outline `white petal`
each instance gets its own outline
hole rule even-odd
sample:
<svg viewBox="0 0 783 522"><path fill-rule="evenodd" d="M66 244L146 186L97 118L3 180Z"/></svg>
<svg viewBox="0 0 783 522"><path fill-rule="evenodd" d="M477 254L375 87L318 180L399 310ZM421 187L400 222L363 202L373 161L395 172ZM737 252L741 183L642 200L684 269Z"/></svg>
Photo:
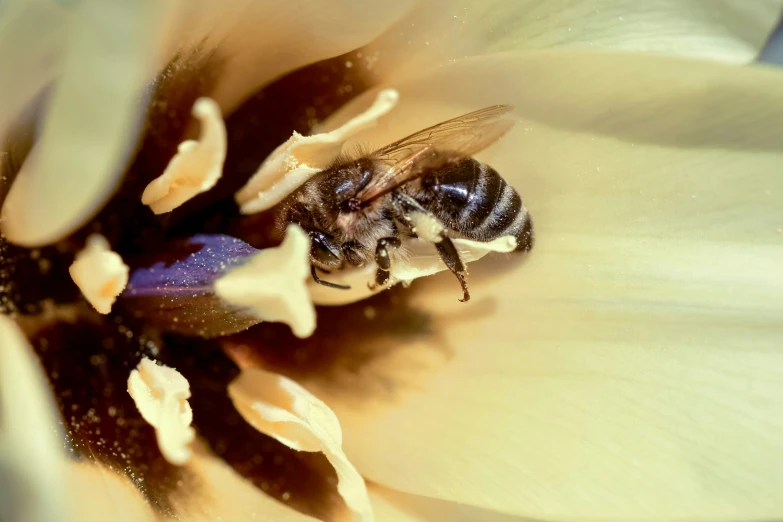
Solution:
<svg viewBox="0 0 783 522"><path fill-rule="evenodd" d="M346 453L368 479L402 490L536 518L579 520L699 520L776 519L783 516L783 478L777 464L783 457L783 322L783 176L783 154L776 139L783 134L783 75L775 71L663 60L652 57L555 52L491 58L423 74L419 82L395 82L402 99L387 129L368 136L379 144L470 109L501 102L516 104L521 121L512 133L481 155L518 188L532 215L538 241L528 258L476 265L471 272L472 302L457 304L449 278L423 280L409 292L409 307L427 320L431 334L406 335L403 342L373 340L366 349L378 354L351 381L383 381L385 394L374 396L361 387L333 392L314 381L308 384L338 413L344 432Z"/></svg>
<svg viewBox="0 0 783 522"><path fill-rule="evenodd" d="M261 522L317 522L315 519L300 513L264 493L240 476L221 459L213 455L201 446L197 446L192 459L188 464L187 469L195 474L200 485L197 490L179 489L170 500L176 515L172 520L181 520L190 522L239 521L251 520Z"/></svg>
<svg viewBox="0 0 783 522"><path fill-rule="evenodd" d="M47 104L46 119L37 148L38 153L32 166L27 165L11 188L2 209L2 232L9 241L30 247L48 244L73 231L95 212L114 188L134 140L142 92L154 65L152 53L157 43L155 38L140 38L139 35L155 34L168 4L151 0L126 4L99 0L85 0L75 5L67 27L68 38L62 64L62 73Z"/></svg>
<svg viewBox="0 0 783 522"><path fill-rule="evenodd" d="M412 0L405 0L394 2L366 2L362 0L334 0L314 2L307 0L293 0L283 4L274 0L233 0L216 4L210 0L199 0L182 4L180 26L172 42L187 47L204 41L203 47L207 49L217 45L221 71L220 84L211 95L227 113L254 91L278 77L305 65L354 50L370 42L397 21L416 3Z"/></svg>
<svg viewBox="0 0 783 522"><path fill-rule="evenodd" d="M316 173L326 168L338 158L342 152L344 143L361 132L376 125L377 120L392 110L398 99L398 93L391 88L379 92L375 100L369 108L333 130L304 137L295 131L291 138L277 148L264 162L243 188L236 193L236 200L241 206L241 213L250 214L270 209L294 191Z"/></svg>
<svg viewBox="0 0 783 522"><path fill-rule="evenodd" d="M66 520L72 520L68 514L64 462L62 447L62 436L57 423L51 398L47 392L46 383L38 363L23 334L12 320L0 313L0 507L0 512L21 522L39 522L62 519L64 512Z"/></svg>
<svg viewBox="0 0 783 522"><path fill-rule="evenodd" d="M110 250L109 245L105 238L99 235L93 235L88 238L86 247L78 253L74 261L69 268L69 272L74 282L91 305L101 314L108 314L117 297L124 289L127 284L129 276L129 268L118 254Z"/></svg>
<svg viewBox="0 0 783 522"><path fill-rule="evenodd" d="M193 417L191 408L187 400L191 396L189 382L175 369L157 363L143 357L136 369L131 371L128 381L128 391L143 418L155 428L159 448L166 460L175 465L183 465L190 459L192 452L190 445L195 437L195 432L191 425Z"/></svg>
<svg viewBox="0 0 783 522"><path fill-rule="evenodd" d="M306 233L297 225L289 225L283 243L278 247L265 249L254 256L245 264L230 270L215 283L215 292L220 298L233 305L248 308L261 320L287 323L297 337L308 337L315 330L315 310L305 283L310 280L310 240Z"/></svg>
<svg viewBox="0 0 783 522"><path fill-rule="evenodd" d="M404 493L372 484L369 488L371 502L378 522L438 522L442 521L455 522L535 522L531 519L523 518L446 501Z"/></svg>
<svg viewBox="0 0 783 522"><path fill-rule="evenodd" d="M374 519L366 487L362 478L344 454L342 448L342 433L336 416L324 403L293 381L285 377L256 368L246 368L229 386L228 392L235 406L245 420L258 430L272 437L293 449L301 451L321 451L334 467L338 478L338 491L353 514L352 520L356 522L370 522Z"/></svg>
<svg viewBox="0 0 783 522"><path fill-rule="evenodd" d="M201 193L208 191L215 185L221 176L226 154L226 129L218 106L211 98L199 98L193 106L193 115L201 121L201 134L198 140L187 140L179 144L177 153L170 161L163 173L146 187L141 199L142 203L148 205L156 215L169 212Z"/></svg>
<svg viewBox="0 0 783 522"><path fill-rule="evenodd" d="M160 520L152 509L134 486L130 479L107 469L100 465L89 463L68 463L68 490L75 513L74 521L85 522L104 522L108 520L119 522L151 522Z"/></svg>
<svg viewBox="0 0 783 522"><path fill-rule="evenodd" d="M783 7L781 0L747 2L743 0L650 0L641 4L634 0L514 0L493 0L478 2L467 0L430 0L422 3L368 48L364 58L373 61L373 69L382 77L416 75L423 71L471 56L524 49L564 48L652 53L745 64L753 60L776 25Z"/></svg>
<svg viewBox="0 0 783 522"><path fill-rule="evenodd" d="M138 109L144 84L150 80L152 73L176 53L187 54L198 46L211 52L217 46L217 60L221 68L220 83L211 95L226 112L231 110L249 94L279 76L307 64L356 49L379 35L411 8L412 0L389 3L369 3L358 0L314 3L304 0L287 3L283 9L279 2L241 0L218 4L207 1L183 2L173 15L171 2L146 1L127 4L94 0L76 3L71 12L61 17L55 8L26 10L21 22L13 16L14 32L4 25L0 37L0 66L1 76L15 79L11 91L0 85L1 98L11 104L9 111L0 111L0 133L44 85L62 71L49 104L40 144L40 161L33 166L27 165L12 187L2 209L2 231L10 241L29 247L52 243L84 224L111 195L134 143L136 126L143 114ZM18 37L30 28L51 27L39 44L28 46ZM37 66L29 70L19 69L28 56ZM67 45L61 45L61 32L67 32ZM19 54L19 48L31 47L29 54ZM64 56L59 58L59 47L64 48Z"/></svg>
<svg viewBox="0 0 783 522"><path fill-rule="evenodd" d="M209 453L203 445L196 445L194 453L186 468L189 476L177 490L170 493L168 500L173 512L170 516L157 515L133 485L130 479L96 464L72 464L68 466L69 491L76 513L76 520L83 522L97 522L109 520L123 522L145 522L154 520L200 522L229 521L288 522L317 522L313 518L305 516L262 492L240 476L222 460Z"/></svg>
<svg viewBox="0 0 783 522"><path fill-rule="evenodd" d="M4 100L0 108L0 138L4 137L9 126L20 113L56 76L60 69L60 63L66 37L67 16L68 12L64 7L53 2L33 0L6 5L0 25L0 72L0 100Z"/></svg>

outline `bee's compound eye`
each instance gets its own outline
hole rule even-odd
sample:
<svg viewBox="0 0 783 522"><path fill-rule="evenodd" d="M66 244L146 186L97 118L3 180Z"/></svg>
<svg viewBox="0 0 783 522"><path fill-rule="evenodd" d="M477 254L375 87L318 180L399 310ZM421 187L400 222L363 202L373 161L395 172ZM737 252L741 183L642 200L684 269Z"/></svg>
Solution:
<svg viewBox="0 0 783 522"><path fill-rule="evenodd" d="M312 239L311 252L311 257L319 264L325 267L338 268L342 265L342 261L339 248L335 244L331 238L320 232L314 232L310 234Z"/></svg>

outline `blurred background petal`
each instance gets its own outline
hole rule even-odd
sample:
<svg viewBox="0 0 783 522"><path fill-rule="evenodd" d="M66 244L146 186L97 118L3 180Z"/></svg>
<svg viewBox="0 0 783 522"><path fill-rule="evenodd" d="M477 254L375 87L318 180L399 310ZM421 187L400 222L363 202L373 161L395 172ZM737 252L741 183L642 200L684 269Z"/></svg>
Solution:
<svg viewBox="0 0 783 522"><path fill-rule="evenodd" d="M421 3L403 20L367 49L365 57L382 76L394 71L413 75L430 68L432 62L443 64L475 55L522 49L562 48L628 51L687 57L746 64L754 59L780 18L783 0L748 1L742 0L654 0L641 3L631 0L549 0L545 2L534 0L472 2L468 0L430 0Z"/></svg>

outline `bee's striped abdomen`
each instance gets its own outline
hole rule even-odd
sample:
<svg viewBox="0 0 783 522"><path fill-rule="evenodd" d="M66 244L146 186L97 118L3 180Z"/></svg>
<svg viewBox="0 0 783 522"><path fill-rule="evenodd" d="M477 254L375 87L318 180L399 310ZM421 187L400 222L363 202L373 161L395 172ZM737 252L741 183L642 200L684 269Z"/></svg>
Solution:
<svg viewBox="0 0 783 522"><path fill-rule="evenodd" d="M486 242L503 236L512 235L517 239L517 250L529 251L533 244L533 234L531 218L518 193L492 168L471 158L465 158L457 162L443 167L436 173L423 177L419 188L409 194L425 208L434 214L449 228L469 239Z"/></svg>

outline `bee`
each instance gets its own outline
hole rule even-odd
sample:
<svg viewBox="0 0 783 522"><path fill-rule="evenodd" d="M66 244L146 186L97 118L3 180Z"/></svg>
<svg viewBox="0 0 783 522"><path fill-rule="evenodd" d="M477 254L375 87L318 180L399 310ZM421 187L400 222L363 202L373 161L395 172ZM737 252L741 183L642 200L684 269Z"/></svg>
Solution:
<svg viewBox="0 0 783 522"><path fill-rule="evenodd" d="M507 105L494 105L432 126L356 159L340 160L312 177L282 202L276 215L276 226L280 232L290 223L298 224L311 238L311 273L315 282L332 288L345 289L350 288L324 280L318 273L376 263L375 285L385 285L389 280L392 265L403 236L423 238L433 242L444 264L457 277L463 292L463 303L470 299L465 267L451 238L462 238L484 242L510 235L517 239L516 251L530 251L534 238L531 218L518 193L491 167L470 157L487 147L509 131L514 123L504 117L513 108ZM428 227L427 234L417 228L422 222L438 224Z"/></svg>

